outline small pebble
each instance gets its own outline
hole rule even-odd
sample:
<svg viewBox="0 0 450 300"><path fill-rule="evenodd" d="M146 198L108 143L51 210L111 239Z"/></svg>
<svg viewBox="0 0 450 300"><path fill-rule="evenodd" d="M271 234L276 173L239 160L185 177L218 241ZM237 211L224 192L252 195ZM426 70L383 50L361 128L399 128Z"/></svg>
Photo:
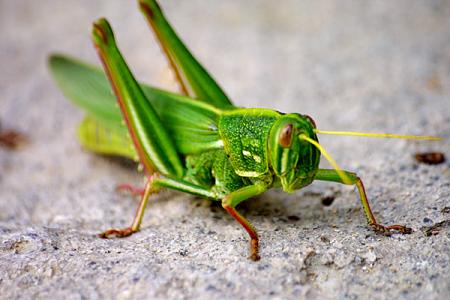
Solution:
<svg viewBox="0 0 450 300"><path fill-rule="evenodd" d="M433 222L430 218L426 217L423 219L424 224L425 223L432 223Z"/></svg>
<svg viewBox="0 0 450 300"><path fill-rule="evenodd" d="M445 157L443 153L441 152L427 152L423 153L416 153L414 157L415 157L416 161L426 164L432 165L439 164L445 162Z"/></svg>

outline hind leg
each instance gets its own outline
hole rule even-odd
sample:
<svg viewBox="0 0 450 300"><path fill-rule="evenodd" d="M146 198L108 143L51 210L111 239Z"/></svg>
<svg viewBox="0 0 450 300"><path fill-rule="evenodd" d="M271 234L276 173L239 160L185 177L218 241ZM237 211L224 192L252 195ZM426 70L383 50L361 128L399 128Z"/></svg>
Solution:
<svg viewBox="0 0 450 300"><path fill-rule="evenodd" d="M142 12L150 25L168 60L178 82L180 86L182 94L192 97L220 108L232 107L233 105L219 85L193 55L180 39L165 17L158 3L154 0L140 0L139 4Z"/></svg>
<svg viewBox="0 0 450 300"><path fill-rule="evenodd" d="M167 176L157 174L153 174L149 179L146 185L144 192L132 223L129 227L119 229L115 228L107 230L101 233L100 237L104 238L115 237L125 237L139 231L146 206L151 195L157 193L160 188L168 188L184 192L211 199L217 199L218 195L214 192L210 190L196 185L183 180L177 179Z"/></svg>

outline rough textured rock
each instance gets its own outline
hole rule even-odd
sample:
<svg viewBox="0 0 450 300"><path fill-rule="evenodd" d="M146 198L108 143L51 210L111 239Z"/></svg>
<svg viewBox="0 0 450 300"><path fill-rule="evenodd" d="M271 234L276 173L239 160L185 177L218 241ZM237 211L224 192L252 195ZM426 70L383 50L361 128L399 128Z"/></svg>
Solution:
<svg viewBox="0 0 450 300"><path fill-rule="evenodd" d="M125 226L130 222L137 204L134 199L114 193L114 186L121 182L142 183L134 167L82 151L74 137L82 112L71 105L54 86L46 68L46 58L50 52L59 51L99 63L89 39L91 21L101 16L107 17L114 27L119 44L134 71L141 80L169 89L175 89L167 65L135 4L118 1L0 1L0 118L3 128L15 128L27 134L30 142L16 152L0 148L0 299L189 299L265 298L288 299L443 299L450 294L449 213L441 210L450 206L450 162L432 166L416 163L412 155L422 151L442 151L449 158L450 108L450 6L448 1L283 1L281 5L273 1L164 1L162 6L182 37L240 106L267 107L289 112L296 111L312 115L321 129L424 134L439 134L447 139L442 143L323 136L320 141L343 167L358 172L364 180L375 213L383 223L406 223L415 229L412 235L378 236L368 229L354 189L334 184L316 183L294 194L271 191L240 206L240 211L253 222L261 236L261 262L248 261L248 240L242 229L216 204L187 195L168 191L153 199L147 211L141 232L125 239L101 240L95 234L111 226ZM442 225L428 237L421 229L438 223ZM324 197L336 198L330 207L320 204Z"/></svg>

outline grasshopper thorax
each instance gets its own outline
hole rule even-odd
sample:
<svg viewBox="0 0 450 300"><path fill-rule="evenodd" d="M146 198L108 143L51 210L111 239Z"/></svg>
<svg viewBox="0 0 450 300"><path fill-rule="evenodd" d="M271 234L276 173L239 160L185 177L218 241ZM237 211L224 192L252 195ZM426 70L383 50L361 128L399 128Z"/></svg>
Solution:
<svg viewBox="0 0 450 300"><path fill-rule="evenodd" d="M318 169L320 158L320 151L311 144L299 138L302 133L317 142L317 137L314 131L315 127L314 121L310 117L294 113L281 116L273 125L270 131L269 144L269 153L271 168L280 181L284 191L288 192L292 192L311 183Z"/></svg>

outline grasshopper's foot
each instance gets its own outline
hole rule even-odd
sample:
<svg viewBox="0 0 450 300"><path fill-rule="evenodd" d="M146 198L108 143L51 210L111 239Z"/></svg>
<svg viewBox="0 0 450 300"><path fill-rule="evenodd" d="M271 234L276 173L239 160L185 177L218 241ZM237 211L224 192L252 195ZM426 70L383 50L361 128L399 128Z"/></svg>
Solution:
<svg viewBox="0 0 450 300"><path fill-rule="evenodd" d="M127 192L131 194L133 196L143 196L145 191L145 189L137 187L134 186L130 184L124 183L125 184L120 184L116 186L116 191L119 192Z"/></svg>
<svg viewBox="0 0 450 300"><path fill-rule="evenodd" d="M258 239L251 239L250 244L251 249L250 250L250 254L249 259L251 259L253 261L258 261L260 260L259 251L259 244Z"/></svg>
<svg viewBox="0 0 450 300"><path fill-rule="evenodd" d="M412 233L412 229L408 227L402 225L398 225L384 226L380 224L376 223L371 223L373 224L369 224L373 230L377 233L387 236L391 236L392 232L392 231L396 231L402 234L408 234Z"/></svg>
<svg viewBox="0 0 450 300"><path fill-rule="evenodd" d="M134 230L130 227L126 227L128 228L118 229L110 229L103 232L99 234L99 237L102 238L110 238L114 237L121 238L129 236L134 233L138 231L136 230Z"/></svg>

